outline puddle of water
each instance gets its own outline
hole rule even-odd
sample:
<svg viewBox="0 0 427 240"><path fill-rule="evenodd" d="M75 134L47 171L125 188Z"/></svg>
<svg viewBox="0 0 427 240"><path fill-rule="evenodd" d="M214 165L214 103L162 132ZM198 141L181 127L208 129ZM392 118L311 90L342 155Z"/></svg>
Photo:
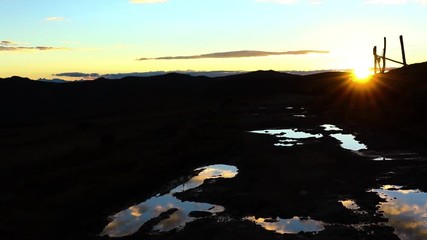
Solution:
<svg viewBox="0 0 427 240"><path fill-rule="evenodd" d="M419 154L411 152L391 152L386 155L386 157L380 156L379 158L373 159L376 160L419 160L423 159Z"/></svg>
<svg viewBox="0 0 427 240"><path fill-rule="evenodd" d="M281 147L292 147L296 145L302 145L303 143L298 141L300 140L310 138L320 138L324 136L321 134L312 134L301 131L299 131L295 129L266 129L268 130L263 130L249 131L252 133L261 134L265 134L275 136L278 138L278 143L275 143L274 146Z"/></svg>
<svg viewBox="0 0 427 240"><path fill-rule="evenodd" d="M394 159L392 158L382 157L378 157L373 159L375 161L389 161Z"/></svg>
<svg viewBox="0 0 427 240"><path fill-rule="evenodd" d="M299 131L295 129L268 129L266 130L261 130L251 131L251 133L264 134L273 135L279 138L301 139L312 138L320 138L324 136L321 134L312 134L301 131Z"/></svg>
<svg viewBox="0 0 427 240"><path fill-rule="evenodd" d="M339 133L335 134L331 134L330 136L336 139L341 142L341 145L340 146L345 149L353 151L357 151L365 149L367 149L367 147L366 145L361 143L356 140L355 141L355 136L351 134L344 134Z"/></svg>
<svg viewBox="0 0 427 240"><path fill-rule="evenodd" d="M344 130L332 124L324 124L320 126L326 131L331 132L330 136L341 142L340 146L345 149L352 151L357 154L361 156L370 158L376 161L405 160L416 160L425 159L415 153L407 152L398 152L400 151L385 153L381 153L373 151L368 150L368 147L364 144L356 140L356 137L352 134L343 134L342 131ZM272 135L278 138L278 142L274 144L274 146L281 147L292 147L298 145L303 145L304 143L302 139L312 138L316 138L318 139L324 136L321 134L313 134L302 131L295 129L268 129L264 130L249 131L252 133Z"/></svg>
<svg viewBox="0 0 427 240"><path fill-rule="evenodd" d="M340 200L339 202L346 208L352 210L359 210L360 208L355 202L354 200Z"/></svg>
<svg viewBox="0 0 427 240"><path fill-rule="evenodd" d="M280 143L276 143L273 145L280 147L291 147L297 145L302 145L302 143L299 143L298 140L292 139L279 139L278 142Z"/></svg>
<svg viewBox="0 0 427 240"><path fill-rule="evenodd" d="M348 209L357 214L368 214L368 212L361 209L354 200L348 199L346 200L340 200L339 202L347 209ZM354 224L351 226L358 228L365 226L367 226L364 224L358 224L354 225Z"/></svg>
<svg viewBox="0 0 427 240"><path fill-rule="evenodd" d="M424 158L419 155L420 154L409 152L401 152L397 151L393 152L382 152L382 153L371 151L362 151L364 152L359 152L359 155L366 157L372 158L375 161L381 161L402 160L409 160L407 161L416 160L423 160Z"/></svg>
<svg viewBox="0 0 427 240"><path fill-rule="evenodd" d="M214 165L195 169L195 171L200 171L197 176L192 177L189 181L176 187L170 191L170 194L178 193L186 191L197 187L203 184L204 180L208 179L221 178L233 178L237 175L238 171L238 169L234 166L218 164L219 165Z"/></svg>
<svg viewBox="0 0 427 240"><path fill-rule="evenodd" d="M324 131L343 131L343 130L334 125L330 124L324 124L320 126L322 127L326 130Z"/></svg>
<svg viewBox="0 0 427 240"><path fill-rule="evenodd" d="M295 217L291 219L279 219L281 218L273 219L257 218L253 216L244 218L244 219L255 223L261 226L265 229L269 231L273 231L277 233L284 234L296 234L300 232L313 232L315 233L324 230L324 225L322 222L309 219L303 220L299 217Z"/></svg>
<svg viewBox="0 0 427 240"><path fill-rule="evenodd" d="M368 148L365 144L361 143L356 140L354 135L350 134L336 133L334 134L330 134L330 136L336 139L341 142L341 147L348 150L355 151L364 150ZM322 127L327 131L340 132L344 130L336 126L332 124L324 124L320 126Z"/></svg>
<svg viewBox="0 0 427 240"><path fill-rule="evenodd" d="M299 141L295 139L279 139L279 142L284 143L296 143Z"/></svg>
<svg viewBox="0 0 427 240"><path fill-rule="evenodd" d="M386 201L379 204L380 211L390 220L386 224L396 229L394 234L398 235L401 240L427 239L427 194L418 190L404 190L399 186L387 185L379 189L373 189L372 192L375 192Z"/></svg>
<svg viewBox="0 0 427 240"><path fill-rule="evenodd" d="M238 172L237 167L226 165L213 165L196 169L194 171L200 171L197 175L193 177L187 182L178 186L165 195L159 195L154 196L142 203L130 207L114 215L111 219L112 220L103 230L99 236L122 237L131 235L138 231L144 224L151 220L154 220L169 211L173 211L170 215L161 220L153 226L152 231L157 232L166 232L175 229L183 228L186 224L197 219L197 217L191 217L190 213L195 211L200 212L205 212L213 215L225 211L224 207L216 205L205 203L182 201L175 197L173 194L186 191L197 187L203 184L204 180L216 178L232 178L236 176Z"/></svg>
<svg viewBox="0 0 427 240"><path fill-rule="evenodd" d="M292 147L296 144L291 144L279 143L275 143L274 146L279 147Z"/></svg>

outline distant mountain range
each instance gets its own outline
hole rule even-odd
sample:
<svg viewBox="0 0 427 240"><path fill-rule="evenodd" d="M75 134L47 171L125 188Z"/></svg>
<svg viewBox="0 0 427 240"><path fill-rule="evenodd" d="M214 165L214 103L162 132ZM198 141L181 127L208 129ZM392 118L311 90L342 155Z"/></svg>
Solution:
<svg viewBox="0 0 427 240"><path fill-rule="evenodd" d="M127 77L150 77L163 75L171 73L175 73L184 74L195 77L199 76L203 76L212 78L219 77L248 73L248 71L154 71L150 72L141 72L121 73L103 74L105 75L97 74L90 74L93 76L98 76L93 79L99 78L116 79L121 79ZM312 71L278 71L282 73L287 73L299 75L309 75L319 73L335 71L340 71L345 72L351 70L316 70ZM51 79L42 78L38 79L38 81L58 83L64 83L70 81L68 80L56 77ZM66 73L62 73L54 76L66 76ZM73 81L88 81L82 78L77 80L71 80ZM72 73L73 77L75 77L76 73ZM88 75L86 74L80 73L80 75Z"/></svg>

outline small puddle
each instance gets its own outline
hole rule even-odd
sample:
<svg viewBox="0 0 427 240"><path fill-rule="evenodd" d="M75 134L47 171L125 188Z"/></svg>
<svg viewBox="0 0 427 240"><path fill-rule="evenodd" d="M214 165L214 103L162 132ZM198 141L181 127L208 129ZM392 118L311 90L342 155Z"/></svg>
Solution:
<svg viewBox="0 0 427 240"><path fill-rule="evenodd" d="M325 229L324 225L322 222L309 219L302 219L298 217L295 217L291 219L282 219L278 218L274 219L268 218L257 218L252 216L244 218L244 220L248 220L256 224L261 226L265 229L269 231L273 231L277 233L284 234L296 234L302 232L312 232L316 233Z"/></svg>
<svg viewBox="0 0 427 240"><path fill-rule="evenodd" d="M330 136L341 142L341 147L348 150L355 151L363 150L367 149L367 146L357 141L355 136L351 134L336 133L334 134L330 134ZM342 132L343 130L332 124L324 124L320 126L326 130L324 131L335 132Z"/></svg>
<svg viewBox="0 0 427 240"><path fill-rule="evenodd" d="M205 167L195 169L194 171L200 171L197 176L192 177L190 180L176 187L170 191L170 194L179 193L195 188L203 184L204 180L208 179L223 178L233 178L237 175L238 171L238 169L234 166L218 164L219 165L213 165Z"/></svg>
<svg viewBox="0 0 427 240"><path fill-rule="evenodd" d="M341 200L339 201L345 208L350 210L354 213L359 214L368 214L368 212L363 210L361 210L360 206L358 206L356 202L354 200L350 199L345 199L347 200ZM360 227L364 226L363 224L359 224ZM357 225L352 225L355 226Z"/></svg>
<svg viewBox="0 0 427 240"><path fill-rule="evenodd" d="M294 129L269 129L265 130L262 130L250 131L250 133L263 134L271 135L277 137L279 142L275 144L275 146L286 147L291 147L296 145L300 145L304 144L300 140L311 138L321 138L324 136L321 134L312 134Z"/></svg>
<svg viewBox="0 0 427 240"><path fill-rule="evenodd" d="M331 134L330 136L336 139L341 142L341 145L340 146L345 149L353 151L357 151L367 149L367 147L366 145L361 143L356 140L354 135L350 134L344 134L339 133L335 134Z"/></svg>
<svg viewBox="0 0 427 240"><path fill-rule="evenodd" d="M381 157L377 157L372 160L376 161L388 161L393 160L393 158L383 157L379 156Z"/></svg>
<svg viewBox="0 0 427 240"><path fill-rule="evenodd" d="M427 193L416 190L403 190L400 186L386 185L379 189L373 189L372 192L375 192L386 201L379 204L380 210L389 221L387 224L395 229L395 234L398 235L401 240L427 239Z"/></svg>
<svg viewBox="0 0 427 240"><path fill-rule="evenodd" d="M326 130L324 131L343 131L343 130L334 125L330 124L324 124L320 126L322 127Z"/></svg>
<svg viewBox="0 0 427 240"><path fill-rule="evenodd" d="M295 129L269 129L267 130L261 130L251 131L251 133L264 134L271 135L275 136L279 138L300 139L311 138L320 138L324 136L321 134L312 134L301 131L299 131Z"/></svg>
<svg viewBox="0 0 427 240"><path fill-rule="evenodd" d="M351 134L343 134L342 131L344 130L332 124L324 124L320 126L326 131L335 133L329 135L341 142L340 146L345 149L352 151L361 156L371 158L375 161L379 161L402 160L419 160L424 159L419 154L410 152L403 152L397 151L393 152L381 153L373 151L368 150L368 147L364 144L356 140L355 136Z"/></svg>
<svg viewBox="0 0 427 240"><path fill-rule="evenodd" d="M355 202L354 200L340 200L339 202L346 208L350 210L359 210L360 208Z"/></svg>
<svg viewBox="0 0 427 240"><path fill-rule="evenodd" d="M425 159L420 156L420 155L416 153L406 152L390 152L392 153L383 154L383 156L373 156L374 158L372 159L376 161L393 160L420 160Z"/></svg>
<svg viewBox="0 0 427 240"><path fill-rule="evenodd" d="M122 237L131 235L138 231L143 225L149 222L153 225L150 230L153 232L166 232L175 229L181 229L188 223L198 219L193 213L198 213L204 216L214 215L225 210L222 206L205 203L182 201L175 197L174 194L186 191L197 187L203 184L204 180L216 178L232 178L236 176L238 172L237 168L233 166L218 164L196 169L199 173L195 176L185 183L178 186L173 189L167 194L154 196L144 202L130 207L118 213L111 217L111 221L103 230L99 236Z"/></svg>

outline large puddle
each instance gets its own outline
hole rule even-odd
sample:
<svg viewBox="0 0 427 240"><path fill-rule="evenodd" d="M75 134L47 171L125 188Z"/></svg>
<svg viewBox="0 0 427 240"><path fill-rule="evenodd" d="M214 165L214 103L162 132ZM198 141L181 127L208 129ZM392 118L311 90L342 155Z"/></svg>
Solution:
<svg viewBox="0 0 427 240"><path fill-rule="evenodd" d="M395 229L395 234L398 235L401 240L416 240L427 239L427 194L418 190L404 190L397 186L386 185L379 189L370 190L375 192L386 201L379 204L380 210L389 221L387 224Z"/></svg>
<svg viewBox="0 0 427 240"><path fill-rule="evenodd" d="M118 213L111 217L111 221L103 230L100 235L112 237L122 237L131 235L138 231L145 224L149 224L150 232L166 232L175 229L183 228L186 224L204 216L211 216L226 210L221 206L205 203L182 201L175 197L174 194L186 191L197 187L203 184L204 180L216 178L232 178L236 176L239 170L236 167L228 165L212 165L206 167L195 169L198 174L185 183L178 186L173 189L168 193L163 195L159 194L137 205L132 206Z"/></svg>
<svg viewBox="0 0 427 240"><path fill-rule="evenodd" d="M277 233L284 234L297 234L301 232L312 232L316 233L325 229L322 222L309 219L302 219L298 217L295 217L291 219L282 219L278 218L274 219L268 218L257 218L252 216L244 218L261 226L265 229L269 231L273 231Z"/></svg>
<svg viewBox="0 0 427 240"><path fill-rule="evenodd" d="M386 201L378 203L379 213L389 220L384 224L394 228L394 233L402 240L418 240L427 239L427 194L418 190L403 190L401 186L386 185L378 189L373 189L369 192L375 192ZM367 214L367 212L360 210L360 207L356 204L354 200L345 200L340 201L344 207L360 214ZM362 224L355 224L354 227L361 229L373 225L371 224Z"/></svg>

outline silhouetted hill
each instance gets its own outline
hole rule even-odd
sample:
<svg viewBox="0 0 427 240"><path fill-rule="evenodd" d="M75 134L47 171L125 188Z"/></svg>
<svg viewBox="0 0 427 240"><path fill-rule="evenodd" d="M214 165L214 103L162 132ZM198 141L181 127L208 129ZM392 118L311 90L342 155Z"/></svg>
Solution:
<svg viewBox="0 0 427 240"><path fill-rule="evenodd" d="M13 76L9 78L0 78L0 79L2 86L4 86L14 84L30 84L36 82L28 78L25 78L17 76Z"/></svg>
<svg viewBox="0 0 427 240"><path fill-rule="evenodd" d="M112 80L101 78L93 81L73 82L60 84L38 81L32 81L28 79L16 77L0 80L0 95L1 101L0 106L3 112L2 119L18 117L22 120L26 118L35 118L34 120L55 116L62 118L104 114L113 114L125 111L135 111L139 109L150 109L182 102L186 104L200 104L206 102L220 102L225 99L236 98L240 96L279 94L289 91L289 87L294 84L294 79L300 79L300 76L270 71L266 72L259 72L230 76L222 78L211 78L202 76L196 77L183 74L172 73L160 76L146 77L128 77L118 80Z"/></svg>
<svg viewBox="0 0 427 240"><path fill-rule="evenodd" d="M134 111L159 111L177 104L193 106L197 105L209 107L233 103L256 102L260 99L273 98L279 99L284 96L299 94L313 98L312 106L319 111L345 115L346 110L351 113L367 111L383 117L384 112L398 114L403 114L403 109L422 119L426 118L423 112L426 108L427 99L425 93L427 89L427 63L420 63L393 70L383 75L377 75L374 80L376 87L368 90L353 86L348 73L340 72L327 72L303 76L272 71L260 71L213 78L202 76L196 77L178 73L170 73L163 75L148 77L128 77L118 80L112 80L101 78L93 81L71 82L63 84L57 84L39 81L33 81L27 78L13 77L0 80L0 92L2 115L0 121L4 120L13 121L19 119L23 121L28 118L38 119L55 118L79 118L85 116L120 114L125 112L130 113ZM366 110L374 104L379 110ZM400 111L391 110L392 106Z"/></svg>
<svg viewBox="0 0 427 240"><path fill-rule="evenodd" d="M391 70L387 73L387 75L400 76L404 76L413 80L417 80L426 79L427 75L427 62L422 62L424 63L419 63L408 65L410 66L395 69Z"/></svg>

